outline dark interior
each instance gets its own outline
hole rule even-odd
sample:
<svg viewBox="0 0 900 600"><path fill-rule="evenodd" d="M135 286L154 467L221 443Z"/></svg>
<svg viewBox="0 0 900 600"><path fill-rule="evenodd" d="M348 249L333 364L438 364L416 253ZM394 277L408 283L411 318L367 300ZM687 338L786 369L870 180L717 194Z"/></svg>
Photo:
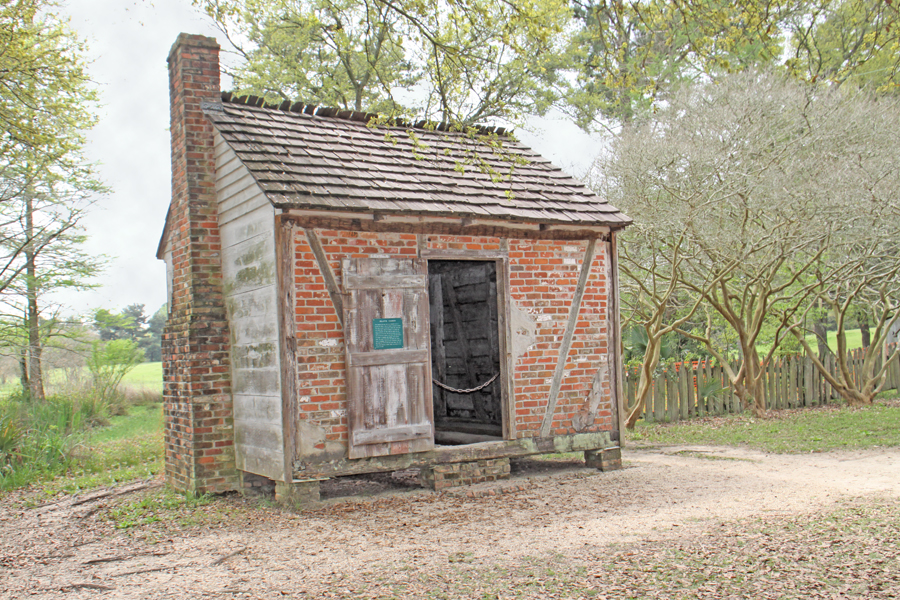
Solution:
<svg viewBox="0 0 900 600"><path fill-rule="evenodd" d="M480 386L500 371L496 264L491 261L464 261L434 260L428 262L429 278L432 379L456 389L465 390ZM482 390L470 393L455 393L433 384L434 415L436 431L435 440L438 445L457 445L502 439L502 406L500 377Z"/></svg>

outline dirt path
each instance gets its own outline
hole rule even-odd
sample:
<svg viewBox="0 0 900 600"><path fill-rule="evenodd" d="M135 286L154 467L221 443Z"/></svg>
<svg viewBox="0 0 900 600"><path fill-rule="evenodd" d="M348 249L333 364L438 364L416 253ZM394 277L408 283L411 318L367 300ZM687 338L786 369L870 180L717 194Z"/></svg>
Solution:
<svg viewBox="0 0 900 600"><path fill-rule="evenodd" d="M527 474L504 483L470 488L479 496L421 491L395 492L373 497L331 500L317 510L296 514L260 505L234 496L202 507L204 525L187 528L157 524L121 532L105 515L124 501L155 492L147 489L32 509L17 508L11 497L0 502L0 598L64 597L69 598L269 598L284 594L295 597L358 596L349 590L404 573L434 572L449 564L514 564L602 553L610 546L688 537L722 522L744 521L767 515L800 515L824 510L853 497L900 498L900 449L802 455L768 455L747 450L700 447L671 447L626 451L624 470L604 474L566 462L551 463L552 472L534 475L548 464L532 460L520 466Z"/></svg>

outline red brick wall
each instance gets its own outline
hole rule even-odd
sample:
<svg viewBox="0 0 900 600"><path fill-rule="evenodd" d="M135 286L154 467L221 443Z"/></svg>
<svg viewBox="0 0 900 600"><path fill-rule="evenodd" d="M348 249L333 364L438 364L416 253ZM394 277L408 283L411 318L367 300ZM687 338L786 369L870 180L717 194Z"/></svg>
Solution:
<svg viewBox="0 0 900 600"><path fill-rule="evenodd" d="M517 361L513 371L517 437L534 437L540 428L563 335L587 245L586 241L509 240L510 292L515 305L535 321L536 341ZM305 234L301 229L294 238L299 402L300 419L323 430L327 441L347 442L346 388L344 362L343 331ZM552 426L553 434L608 430L614 428L609 377L601 380L602 400L593 422L585 422L588 397L595 374L608 348L607 256L606 245L598 241L594 263L583 300ZM335 276L340 277L342 259L375 255L417 256L417 237L413 234L316 230ZM500 250L500 238L442 235L428 235L428 249Z"/></svg>
<svg viewBox="0 0 900 600"><path fill-rule="evenodd" d="M201 111L201 102L219 101L219 46L213 38L181 34L173 46L169 56L172 159L172 199L167 224L168 238L166 247L171 249L174 274L169 315L163 337L163 375L164 379L166 476L169 484L178 489L197 493L236 490L239 484L233 456L233 425L230 383L229 338L222 289L219 236L216 212L214 143L212 127Z"/></svg>
<svg viewBox="0 0 900 600"><path fill-rule="evenodd" d="M572 301L574 297L588 242L563 242L539 240L512 240L509 245L510 267L510 290L513 302L536 320L536 342L517 362L514 368L516 404L517 437L533 437L537 435L543 418ZM587 411L587 400L594 377L609 348L607 288L608 257L605 243L597 243L593 264L583 298L571 347L567 356L556 409L551 426L551 434L559 435L584 431L609 430L613 429L610 384L608 375L601 382L603 401L592 423L575 425L572 419Z"/></svg>

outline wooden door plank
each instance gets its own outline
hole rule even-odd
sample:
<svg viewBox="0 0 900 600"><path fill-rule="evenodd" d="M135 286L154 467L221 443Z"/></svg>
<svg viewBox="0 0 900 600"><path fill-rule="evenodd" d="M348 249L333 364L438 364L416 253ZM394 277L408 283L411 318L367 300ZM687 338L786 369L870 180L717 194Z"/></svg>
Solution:
<svg viewBox="0 0 900 600"><path fill-rule="evenodd" d="M461 352L467 379L467 383L468 387L474 387L478 385L476 372L467 336L463 328L463 323L454 286L452 280L447 276L442 287L450 309L450 313L457 339ZM482 420L483 414L483 406L480 412L480 415L477 407L479 403L477 399L473 399L479 420Z"/></svg>
<svg viewBox="0 0 900 600"><path fill-rule="evenodd" d="M376 366L394 364L419 363L424 363L428 361L429 354L427 349L394 349L390 350L378 350L367 352L362 352L354 353L348 360L348 367Z"/></svg>
<svg viewBox="0 0 900 600"><path fill-rule="evenodd" d="M428 326L429 320L429 299L424 286L416 290L404 290L402 310L406 317L405 321L407 344L410 350L424 353L426 360L407 365L405 386L407 391L407 422L414 424L426 424L430 432L430 436L423 436L392 444L391 453L427 451L434 448L434 411L431 380L430 339ZM418 275L422 277L423 282L427 282L427 262L421 259L414 265Z"/></svg>
<svg viewBox="0 0 900 600"><path fill-rule="evenodd" d="M433 408L431 404L430 365L427 315L428 299L424 285L427 280L425 261L421 259L367 258L344 260L342 264L347 299L344 304L346 320L345 337L348 371L348 406L350 430L349 458L353 459L429 450L433 448ZM403 320L403 349L374 350L373 319L396 318ZM420 281L423 285L418 288L403 287L410 281ZM370 285L378 281L385 283L388 287ZM399 281L401 287L389 287Z"/></svg>
<svg viewBox="0 0 900 600"><path fill-rule="evenodd" d="M498 309L496 299L498 288L496 281L496 268L493 283L488 276L487 284L488 288L488 308L485 326L488 332L489 363L493 373L498 372L500 359L499 350L499 320L497 312ZM502 387L498 382L487 387L486 394L490 399L490 406L500 408L494 413L495 417L499 416L502 424L502 400L500 391Z"/></svg>
<svg viewBox="0 0 900 600"><path fill-rule="evenodd" d="M343 281L343 286L345 290L370 290L393 289L424 289L426 285L426 276L418 274L413 275L400 273L396 274L387 274L374 276L358 274L349 274L344 276Z"/></svg>
<svg viewBox="0 0 900 600"><path fill-rule="evenodd" d="M429 438L433 436L433 428L431 423L419 423L421 424L399 425L372 430L355 431L353 435L352 443L356 445L362 445L380 443L387 443L401 441L407 441L412 439Z"/></svg>

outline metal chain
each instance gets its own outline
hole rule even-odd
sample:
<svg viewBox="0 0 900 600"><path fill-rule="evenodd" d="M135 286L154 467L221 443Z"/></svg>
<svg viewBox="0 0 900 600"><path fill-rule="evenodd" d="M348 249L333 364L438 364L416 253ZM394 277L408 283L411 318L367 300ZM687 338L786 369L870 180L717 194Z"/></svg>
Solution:
<svg viewBox="0 0 900 600"><path fill-rule="evenodd" d="M483 384L477 387L469 389L456 389L441 383L433 379L433 383L441 388L454 393L467 394L479 391L483 389L492 383L500 375L497 373L489 380Z"/></svg>

